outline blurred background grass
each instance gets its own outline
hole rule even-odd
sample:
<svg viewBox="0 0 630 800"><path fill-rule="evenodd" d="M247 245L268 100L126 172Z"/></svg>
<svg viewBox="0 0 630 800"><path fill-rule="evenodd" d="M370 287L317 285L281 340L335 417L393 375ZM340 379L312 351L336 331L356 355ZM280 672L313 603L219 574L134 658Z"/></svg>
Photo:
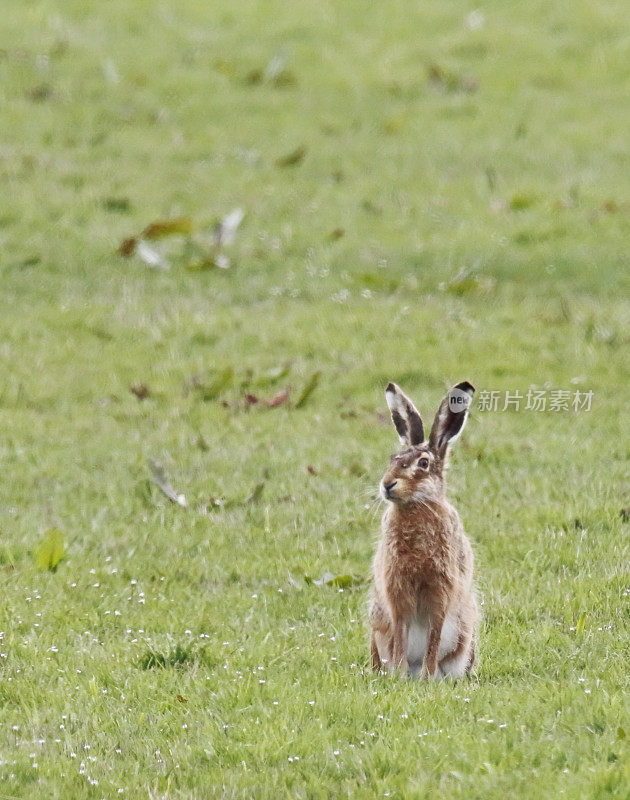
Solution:
<svg viewBox="0 0 630 800"><path fill-rule="evenodd" d="M2 623L2 778L9 794L27 796L230 797L418 796L623 797L628 785L626 750L628 530L618 512L628 504L628 169L630 10L616 2L359 3L197 2L10 2L0 18L0 464ZM363 613L375 531L374 488L395 442L381 392L391 378L410 391L428 423L447 385L468 378L481 390L593 389L591 412L475 412L455 455L450 488L476 546L484 617L478 678L461 686L420 687L370 676ZM158 219L187 216L200 236L237 206L246 214L228 253L231 268L190 271L182 238L155 243L171 258L170 272L118 254L120 243ZM67 551L55 574L37 572L34 554L44 531L54 524L64 531ZM169 504L151 483L146 458L161 460L176 490L187 495L188 511ZM321 370L320 382L304 406L250 404L246 393L267 401L290 385L293 404L312 375ZM328 571L358 580L343 592L307 583ZM155 651L170 667L145 671ZM262 484L257 504L246 500Z"/></svg>

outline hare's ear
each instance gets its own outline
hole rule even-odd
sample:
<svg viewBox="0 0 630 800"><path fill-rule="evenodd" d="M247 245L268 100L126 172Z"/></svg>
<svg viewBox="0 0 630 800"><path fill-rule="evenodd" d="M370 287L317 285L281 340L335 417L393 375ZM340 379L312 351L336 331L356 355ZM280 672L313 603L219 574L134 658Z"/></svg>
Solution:
<svg viewBox="0 0 630 800"><path fill-rule="evenodd" d="M439 459L444 459L449 444L457 438L463 429L467 419L475 389L468 381L460 382L450 390L441 403L434 420L429 439L429 447Z"/></svg>
<svg viewBox="0 0 630 800"><path fill-rule="evenodd" d="M400 389L395 383L389 383L386 389L386 401L401 443L407 446L418 445L424 441L424 433L423 424L419 413L412 402Z"/></svg>

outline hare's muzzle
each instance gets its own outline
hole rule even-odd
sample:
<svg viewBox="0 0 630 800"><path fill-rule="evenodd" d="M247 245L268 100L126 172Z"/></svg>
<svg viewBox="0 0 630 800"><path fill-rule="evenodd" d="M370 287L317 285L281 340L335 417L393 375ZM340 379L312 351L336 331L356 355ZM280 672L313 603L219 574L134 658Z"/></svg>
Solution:
<svg viewBox="0 0 630 800"><path fill-rule="evenodd" d="M384 499L388 500L395 497L395 488L398 482L397 480L391 481L385 481L385 480L381 482L381 488Z"/></svg>

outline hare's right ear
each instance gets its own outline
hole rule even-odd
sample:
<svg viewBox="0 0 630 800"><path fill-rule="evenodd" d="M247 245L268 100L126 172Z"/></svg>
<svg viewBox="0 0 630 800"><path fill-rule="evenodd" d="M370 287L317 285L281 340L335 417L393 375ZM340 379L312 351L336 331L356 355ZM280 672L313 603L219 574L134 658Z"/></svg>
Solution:
<svg viewBox="0 0 630 800"><path fill-rule="evenodd" d="M453 387L443 399L434 420L429 439L429 447L440 460L444 460L449 444L457 438L465 426L475 390L470 382L464 381Z"/></svg>
<svg viewBox="0 0 630 800"><path fill-rule="evenodd" d="M424 442L424 433L423 424L419 413L412 402L400 389L395 383L389 383L386 389L386 401L401 443L407 446L414 446Z"/></svg>

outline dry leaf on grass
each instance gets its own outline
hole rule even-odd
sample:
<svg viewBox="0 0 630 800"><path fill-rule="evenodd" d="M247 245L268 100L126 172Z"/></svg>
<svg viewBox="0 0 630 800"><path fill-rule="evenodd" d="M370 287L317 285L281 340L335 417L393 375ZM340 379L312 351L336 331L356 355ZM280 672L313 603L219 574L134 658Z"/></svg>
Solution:
<svg viewBox="0 0 630 800"><path fill-rule="evenodd" d="M285 389L279 392L269 399L261 398L252 393L245 394L245 399L247 406L260 405L269 408L275 408L287 404L291 393L291 387L287 386Z"/></svg>
<svg viewBox="0 0 630 800"><path fill-rule="evenodd" d="M265 486L264 482L261 482L256 485L254 489L248 498L245 503L254 504L258 503L262 496L263 491Z"/></svg>
<svg viewBox="0 0 630 800"><path fill-rule="evenodd" d="M296 409L304 406L319 383L321 376L321 371L316 371L309 378L295 404Z"/></svg>
<svg viewBox="0 0 630 800"><path fill-rule="evenodd" d="M306 146L302 145L287 154L276 159L275 164L278 167L282 168L297 165L302 162L307 152Z"/></svg>
<svg viewBox="0 0 630 800"><path fill-rule="evenodd" d="M307 583L322 587L327 586L338 588L347 588L354 585L359 585L363 583L362 579L350 574L337 575L337 576L330 572L325 572L321 578L315 580L305 575L305 579Z"/></svg>
<svg viewBox="0 0 630 800"><path fill-rule="evenodd" d="M137 243L135 249L136 254L147 264L150 266L159 268L165 270L170 270L171 266L168 260L158 251L149 245L141 238Z"/></svg>
<svg viewBox="0 0 630 800"><path fill-rule="evenodd" d="M174 503L185 508L187 507L187 501L184 494L178 494L170 483L166 475L164 468L159 464L150 459L147 459L147 464L151 473L152 482Z"/></svg>
<svg viewBox="0 0 630 800"><path fill-rule="evenodd" d="M131 237L125 239L120 245L117 252L124 257L130 257L135 251L137 243L137 237Z"/></svg>
<svg viewBox="0 0 630 800"><path fill-rule="evenodd" d="M142 239L154 240L173 235L189 235L192 231L192 220L187 217L180 217L171 219L155 221L146 226L141 235Z"/></svg>
<svg viewBox="0 0 630 800"><path fill-rule="evenodd" d="M174 262L191 271L200 271L217 268L226 269L230 268L230 260L222 250L233 243L238 229L245 215L241 208L236 208L220 220L215 226L212 240L200 233L193 237L193 222L188 216L155 221L146 226L140 235L127 238L119 245L118 254L124 257L130 257L135 254L150 266L166 270L171 269L171 264L160 248L149 243L169 237L183 237L183 245L176 244L174 249L170 248L169 252Z"/></svg>
<svg viewBox="0 0 630 800"><path fill-rule="evenodd" d="M148 385L145 383L139 383L135 384L131 384L129 388L130 392L136 396L138 400L142 401L143 400L150 396L150 391Z"/></svg>
<svg viewBox="0 0 630 800"><path fill-rule="evenodd" d="M461 75L450 71L435 62L428 65L427 70L430 83L436 88L448 92L455 92L459 91L467 93L474 93L478 88L478 84L475 78L468 75Z"/></svg>
<svg viewBox="0 0 630 800"><path fill-rule="evenodd" d="M65 537L61 530L57 528L51 528L46 531L42 540L36 551L36 556L37 566L43 570L55 571L65 551Z"/></svg>
<svg viewBox="0 0 630 800"><path fill-rule="evenodd" d="M241 208L236 208L231 212L222 218L222 220L215 227L215 247L219 249L224 246L230 246L234 241L236 233L245 215Z"/></svg>
<svg viewBox="0 0 630 800"><path fill-rule="evenodd" d="M266 405L270 408L275 408L287 403L290 397L291 391L291 387L289 386L282 391L278 393L270 400L266 401Z"/></svg>

